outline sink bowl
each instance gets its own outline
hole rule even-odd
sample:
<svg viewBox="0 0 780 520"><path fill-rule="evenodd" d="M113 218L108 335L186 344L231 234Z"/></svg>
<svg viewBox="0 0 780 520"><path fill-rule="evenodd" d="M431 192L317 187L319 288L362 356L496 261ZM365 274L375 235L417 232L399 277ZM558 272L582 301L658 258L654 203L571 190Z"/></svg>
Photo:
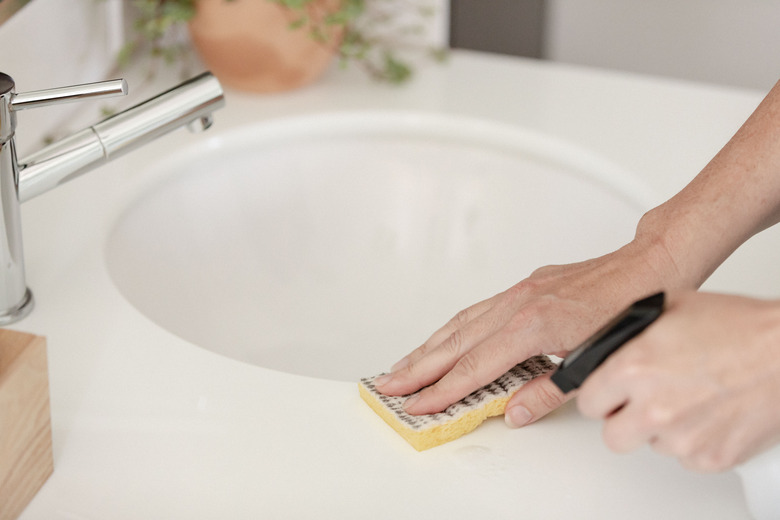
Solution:
<svg viewBox="0 0 780 520"><path fill-rule="evenodd" d="M509 287L542 265L580 260L607 252L631 239L638 218L649 206L650 190L603 159L565 143L512 126L479 120L412 113L373 112L322 114L260 123L212 138L206 147L186 149L158 164L150 175L158 181L126 208L111 231L105 251L109 273L121 293L139 311L165 329L201 347L238 360L295 374L349 381L381 371L417 345L459 309Z"/></svg>

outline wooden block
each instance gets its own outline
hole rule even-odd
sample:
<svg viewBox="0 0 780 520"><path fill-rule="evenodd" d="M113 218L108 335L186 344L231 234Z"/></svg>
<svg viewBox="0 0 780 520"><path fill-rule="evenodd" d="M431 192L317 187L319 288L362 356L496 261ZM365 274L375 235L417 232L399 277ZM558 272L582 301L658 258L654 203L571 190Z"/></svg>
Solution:
<svg viewBox="0 0 780 520"><path fill-rule="evenodd" d="M17 518L52 473L53 465L46 344L44 337L4 329L0 329L0 520L11 520Z"/></svg>

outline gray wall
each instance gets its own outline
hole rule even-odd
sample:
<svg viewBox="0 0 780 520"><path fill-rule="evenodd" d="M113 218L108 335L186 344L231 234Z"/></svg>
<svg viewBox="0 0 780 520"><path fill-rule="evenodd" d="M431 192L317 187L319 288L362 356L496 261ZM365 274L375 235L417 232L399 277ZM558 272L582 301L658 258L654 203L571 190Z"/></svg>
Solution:
<svg viewBox="0 0 780 520"><path fill-rule="evenodd" d="M540 58L543 54L544 14L545 0L451 0L450 9L450 47L470 49L514 55Z"/></svg>
<svg viewBox="0 0 780 520"><path fill-rule="evenodd" d="M780 77L780 0L451 0L451 43L454 48L468 48L550 59L555 61L764 90L768 90Z"/></svg>

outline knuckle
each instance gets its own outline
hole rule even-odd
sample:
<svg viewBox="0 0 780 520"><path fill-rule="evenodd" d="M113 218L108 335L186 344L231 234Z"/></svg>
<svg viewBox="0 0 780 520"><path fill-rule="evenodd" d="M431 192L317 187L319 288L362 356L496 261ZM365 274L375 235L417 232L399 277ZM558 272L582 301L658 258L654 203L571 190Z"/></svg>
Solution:
<svg viewBox="0 0 780 520"><path fill-rule="evenodd" d="M547 410L552 410L561 406L566 399L565 395L558 390L552 384L537 384L535 390L535 399Z"/></svg>
<svg viewBox="0 0 780 520"><path fill-rule="evenodd" d="M481 387L483 383L479 380L478 373L479 365L474 356L467 355L463 357L456 363L451 372L453 377L466 381L475 389Z"/></svg>
<svg viewBox="0 0 780 520"><path fill-rule="evenodd" d="M625 381L631 381L644 387L655 387L655 377L645 360L642 352L637 349L622 349L615 355L611 356L607 361L611 367L611 371L615 377ZM656 411L662 416L666 413L661 410Z"/></svg>
<svg viewBox="0 0 780 520"><path fill-rule="evenodd" d="M604 424L602 432L602 437L605 444L610 450L616 453L627 453L636 449L644 442L641 434L625 424L612 420L607 419Z"/></svg>
<svg viewBox="0 0 780 520"><path fill-rule="evenodd" d="M560 266L552 265L547 265L535 269L531 274L529 278L533 279L538 278L545 278L551 274L556 273L560 270Z"/></svg>
<svg viewBox="0 0 780 520"><path fill-rule="evenodd" d="M623 348L619 351L619 355L612 356L611 363L615 368L626 375L637 376L641 374L642 370L642 363L634 349Z"/></svg>
<svg viewBox="0 0 780 520"><path fill-rule="evenodd" d="M427 354L431 350L432 346L427 341L412 351L408 356L409 360L411 361L419 359Z"/></svg>
<svg viewBox="0 0 780 520"><path fill-rule="evenodd" d="M541 328L543 317L540 307L534 304L528 304L515 311L507 326L511 331L527 330L536 330Z"/></svg>
<svg viewBox="0 0 780 520"><path fill-rule="evenodd" d="M538 289L540 284L535 280L527 278L509 288L505 293L506 297L513 301L517 301L528 297L529 294L535 293Z"/></svg>
<svg viewBox="0 0 780 520"><path fill-rule="evenodd" d="M667 444L667 453L681 459L686 459L692 456L689 442L684 437L677 435L667 439L666 446Z"/></svg>
<svg viewBox="0 0 780 520"><path fill-rule="evenodd" d="M458 329L453 332L441 346L442 350L447 353L448 357L459 357L463 349L464 343L464 334L461 329Z"/></svg>
<svg viewBox="0 0 780 520"><path fill-rule="evenodd" d="M691 457L692 462L696 470L705 473L716 473L725 471L736 465L738 461L735 453L725 448L717 448L715 449L708 449L698 453Z"/></svg>
<svg viewBox="0 0 780 520"><path fill-rule="evenodd" d="M537 268L531 273L530 278L537 280L546 280L546 281L558 279L572 271L576 271L583 263L574 263L572 264L550 264Z"/></svg>
<svg viewBox="0 0 780 520"><path fill-rule="evenodd" d="M456 314L450 321L450 324L456 327L460 328L468 324L471 320L471 312L467 309L463 309Z"/></svg>
<svg viewBox="0 0 780 520"><path fill-rule="evenodd" d="M676 413L667 406L657 403L653 403L647 407L644 417L644 426L649 430L655 431L668 428L674 421Z"/></svg>
<svg viewBox="0 0 780 520"><path fill-rule="evenodd" d="M699 449L700 447L692 435L680 433L674 434L667 434L665 439L666 449L666 453L676 457L682 461L687 460L693 462L699 459L702 453Z"/></svg>

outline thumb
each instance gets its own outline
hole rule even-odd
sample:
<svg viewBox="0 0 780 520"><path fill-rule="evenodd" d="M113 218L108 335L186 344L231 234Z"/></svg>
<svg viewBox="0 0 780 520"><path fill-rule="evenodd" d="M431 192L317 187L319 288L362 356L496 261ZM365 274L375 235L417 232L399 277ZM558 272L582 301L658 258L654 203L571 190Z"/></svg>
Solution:
<svg viewBox="0 0 780 520"><path fill-rule="evenodd" d="M559 407L575 396L575 392L563 393L550 379L549 373L534 379L523 386L510 398L505 409L505 420L508 426L516 428L532 423Z"/></svg>

